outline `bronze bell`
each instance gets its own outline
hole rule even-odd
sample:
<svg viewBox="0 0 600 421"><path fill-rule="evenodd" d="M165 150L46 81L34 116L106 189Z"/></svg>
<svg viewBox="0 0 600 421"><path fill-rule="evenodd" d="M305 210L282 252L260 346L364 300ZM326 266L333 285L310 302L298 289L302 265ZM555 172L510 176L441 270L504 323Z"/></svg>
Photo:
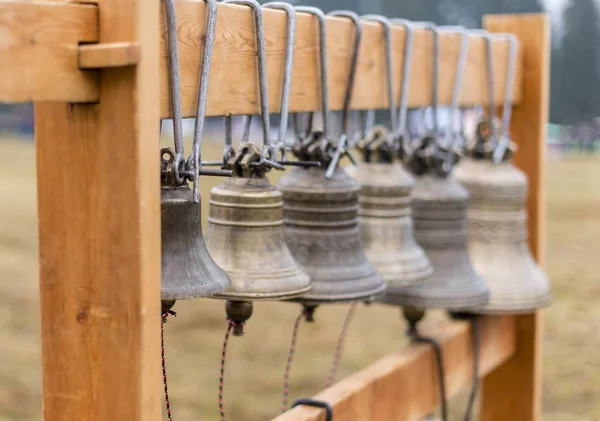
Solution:
<svg viewBox="0 0 600 421"><path fill-rule="evenodd" d="M434 273L423 281L403 288L389 289L384 298L385 302L418 309L439 308L457 311L484 304L488 301L489 295L485 283L472 268L467 251L467 232L466 215L469 193L450 175L444 177L431 174L425 174L416 178L412 202L415 237L424 250L433 265Z"/></svg>
<svg viewBox="0 0 600 421"><path fill-rule="evenodd" d="M234 176L211 190L207 234L207 247L215 260L229 275L232 281L231 287L216 296L224 299L238 301L294 298L310 290L311 286L308 276L293 258L286 244L283 223L282 194L272 186L264 175L247 173L242 176ZM260 160L260 155L253 144L242 145L241 151Z"/></svg>
<svg viewBox="0 0 600 421"><path fill-rule="evenodd" d="M363 245L368 258L375 266L386 282L388 289L407 285L425 278L433 273L433 269L428 259L423 251L413 238L413 224L411 216L410 196L414 183L413 177L397 162L362 162L355 166L347 167L347 173L360 183L358 215Z"/></svg>
<svg viewBox="0 0 600 421"><path fill-rule="evenodd" d="M476 159L474 155L470 154L473 158L464 160L456 169L456 177L470 192L471 198L468 214L469 239L468 246L470 257L475 270L484 277L490 290L490 302L484 306L473 308L471 312L492 314L509 313L527 313L548 305L551 300L550 286L547 277L534 260L527 244L527 215L524 207L527 194L528 181L526 175L511 163L509 154L498 164L491 161L491 149L489 154L477 155L482 159Z"/></svg>
<svg viewBox="0 0 600 421"><path fill-rule="evenodd" d="M385 284L373 265L368 261L361 244L360 232L357 218L359 185L341 168L336 168L330 178L325 177L327 168L324 164L322 168L294 168L279 181L278 188L283 192L285 233L287 243L294 257L305 268L313 283L312 290L297 300L310 305L332 302L350 302L370 299L384 291Z"/></svg>
<svg viewBox="0 0 600 421"><path fill-rule="evenodd" d="M200 203L194 203L192 190L186 184L179 186L162 185L161 190L161 223L162 245L162 276L161 299L165 302L171 302L170 306L176 300L211 296L228 288L231 282L226 272L217 265L207 250L202 236L201 223L201 210Z"/></svg>

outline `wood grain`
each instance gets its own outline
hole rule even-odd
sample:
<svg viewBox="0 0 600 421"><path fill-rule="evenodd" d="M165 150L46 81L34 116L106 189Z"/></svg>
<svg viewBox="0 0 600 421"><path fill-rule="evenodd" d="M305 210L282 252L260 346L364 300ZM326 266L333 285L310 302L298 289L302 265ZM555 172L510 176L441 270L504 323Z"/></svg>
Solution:
<svg viewBox="0 0 600 421"><path fill-rule="evenodd" d="M139 44L127 42L119 42L115 43L108 43L85 45L79 46L79 68L84 69L97 69L111 67L122 67L134 65L139 63L141 53Z"/></svg>
<svg viewBox="0 0 600 421"><path fill-rule="evenodd" d="M0 1L0 89L0 102L64 101L68 100L78 102L94 101L98 99L97 73L93 72L84 72L78 69L78 52L77 47L79 42L96 42L98 38L98 10L96 6L53 2Z"/></svg>
<svg viewBox="0 0 600 421"><path fill-rule="evenodd" d="M440 402L437 371L431 346L413 344L397 352L384 357L363 370L354 374L315 396L314 399L323 400L332 405L336 421L375 420L380 421L403 420L419 420L431 413ZM473 371L471 336L470 325L464 322L450 322L435 336L440 342L443 349L447 390L449 398L459 392L462 388L471 384ZM511 357L515 347L514 328L514 320L513 316L497 317L490 316L481 319L481 356L480 375L484 375ZM324 421L324 410L299 406L277 417L272 421Z"/></svg>
<svg viewBox="0 0 600 421"><path fill-rule="evenodd" d="M40 278L44 412L44 421L104 421L108 420L161 421L160 368L160 275L159 162L157 125L148 122L158 122L158 50L159 0L104 0L98 11L102 24L98 39L102 42L136 42L141 46L141 62L135 67L101 70L100 75L99 105L36 104L35 111L38 181L40 248Z"/></svg>
<svg viewBox="0 0 600 421"><path fill-rule="evenodd" d="M543 265L545 250L545 213L544 168L546 144L546 127L548 120L550 38L550 23L547 15L532 14L526 15L487 16L484 20L485 28L493 32L512 32L519 38L523 57L522 98L518 106L514 108L511 129L513 137L519 148L514 159L515 164L526 173L529 179L529 196L527 204L529 237L529 244L535 258ZM515 420L524 421L539 421L541 414L541 370L543 323L542 311L533 314L516 317L516 331L517 347L514 357L485 378L483 384L482 420L487 421Z"/></svg>
<svg viewBox="0 0 600 421"><path fill-rule="evenodd" d="M227 4L219 4L207 110L207 115L259 113L258 89L253 17L249 7ZM177 0L177 12L183 113L186 117L195 115L198 78L204 44L206 3L192 0ZM318 65L317 20L308 14L297 14L296 44L290 102L292 112L320 109L320 89ZM365 21L354 93L353 108L383 108L387 104L384 68L382 30L379 24ZM327 51L329 67L329 82L330 108L338 110L342 108L347 79L354 28L348 19L327 18ZM262 10L265 30L270 111L277 112L279 108L286 36L286 12L275 10ZM409 105L416 106L429 104L431 97L432 59L432 36L425 30L416 30ZM461 102L466 105L487 102L484 41L479 37L471 36ZM440 39L440 101L447 104L450 100L461 36L445 33ZM405 31L399 26L394 28L392 33L395 91L397 98L400 93ZM498 43L494 48L496 82L495 89L497 102L503 99L508 49L507 43ZM161 52L161 116L166 118L170 114L167 65L167 54L163 14ZM520 99L520 63L515 80L514 95L517 103Z"/></svg>

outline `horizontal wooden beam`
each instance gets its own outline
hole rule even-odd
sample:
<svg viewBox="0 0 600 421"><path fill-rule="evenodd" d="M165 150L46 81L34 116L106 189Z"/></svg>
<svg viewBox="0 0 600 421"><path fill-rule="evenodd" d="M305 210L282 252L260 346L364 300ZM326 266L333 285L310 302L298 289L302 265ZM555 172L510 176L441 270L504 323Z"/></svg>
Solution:
<svg viewBox="0 0 600 421"><path fill-rule="evenodd" d="M84 45L79 47L79 68L84 69L96 69L112 67L124 67L138 64L140 59L140 47L138 43L124 42L117 42L113 43L108 43Z"/></svg>
<svg viewBox="0 0 600 421"><path fill-rule="evenodd" d="M207 109L207 115L246 114L259 112L259 94L255 47L254 22L250 7L228 4L219 4ZM198 80L205 35L206 3L195 0L176 0L182 96L182 109L185 116L195 115ZM320 95L318 63L318 27L316 18L306 14L297 14L296 43L291 91L291 111L315 110L320 108ZM355 109L384 108L387 103L384 73L384 60L382 30L378 24L364 22L353 103ZM327 18L328 83L331 109L338 110L342 108L348 72L354 28L348 19ZM270 110L276 113L279 109L286 37L286 13L279 10L262 10L265 30ZM432 37L424 28L415 32L409 105L420 106L428 104L431 98L432 62ZM462 92L460 102L464 105L485 103L488 97L486 79L485 44L481 37L471 36ZM442 103L450 102L461 36L445 33L440 40L440 56L439 96ZM508 43L496 42L493 48L496 102L504 99L505 76L508 59ZM392 33L395 93L397 99L400 93L404 43L404 30L399 26L395 26ZM162 21L161 64L161 117L168 117L170 113L164 14ZM520 101L521 61L518 60L514 89L515 104Z"/></svg>
<svg viewBox="0 0 600 421"><path fill-rule="evenodd" d="M98 100L98 83L96 71L81 71L78 67L78 44L98 42L98 10L96 6L55 2L31 2L30 1L0 1L0 102L92 102Z"/></svg>
<svg viewBox="0 0 600 421"><path fill-rule="evenodd" d="M343 380L315 396L314 399L328 402L333 407L335 421L375 420L382 421L422 419L439 405L440 399L437 370L431 345L412 344L404 349L384 357L365 369ZM435 336L442 346L444 359L447 392L449 398L472 383L473 367L472 342L470 324L463 322L451 322ZM484 376L506 361L513 355L515 348L515 316L489 316L481 319L481 341L480 376ZM310 407L298 406L277 417L272 421L324 421L324 411Z"/></svg>
<svg viewBox="0 0 600 421"><path fill-rule="evenodd" d="M102 5L41 1L10 0L0 3L0 57L0 102L98 102L98 86L97 71L83 69L101 66L96 59L109 50L82 44L98 42L98 8ZM207 112L208 116L259 113L259 107L253 15L249 7L230 4L219 4ZM206 3L194 0L176 0L183 116L193 116L195 112L198 80L205 35ZM305 13L297 16L296 46L291 94L291 111L319 110L320 84L319 80L317 26L316 19ZM378 24L365 22L352 107L356 109L383 108L387 105L382 30ZM342 107L349 67L353 30L352 24L346 19L327 18L329 76L328 80L331 109L339 111ZM287 26L285 12L277 10L262 10L265 28L270 110L276 113L279 109ZM409 102L411 106L427 105L431 99L432 51L432 37L424 28L415 32ZM485 49L483 38L472 35L470 39L463 89L460 101L463 105L485 103L488 96L486 82ZM449 103L460 44L460 35L445 33L440 40L440 55L439 97L441 103ZM503 101L508 49L507 42L496 42L493 48L496 102ZM163 16L161 27L160 65L161 117L170 117L166 41ZM401 27L395 26L392 33L395 93L397 99L400 93L405 33ZM520 102L521 86L521 62L519 58L513 92L515 103ZM118 66L125 59L127 65L135 64L127 49L118 51ZM93 62L81 66L82 54Z"/></svg>

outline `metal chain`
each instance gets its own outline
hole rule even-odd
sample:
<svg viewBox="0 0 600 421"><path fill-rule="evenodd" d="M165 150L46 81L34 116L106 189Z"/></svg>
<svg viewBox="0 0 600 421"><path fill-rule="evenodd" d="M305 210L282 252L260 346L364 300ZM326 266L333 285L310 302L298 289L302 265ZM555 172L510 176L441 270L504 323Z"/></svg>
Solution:
<svg viewBox="0 0 600 421"><path fill-rule="evenodd" d="M291 342L285 369L284 373L283 388L281 406L281 413L286 412L288 407L289 389L289 381L291 369L292 364L295 353L299 327L301 320L306 316L306 312L303 307L301 311L297 317L294 323L293 328Z"/></svg>
<svg viewBox="0 0 600 421"><path fill-rule="evenodd" d="M161 359L163 380L164 388L165 402L168 420L169 421L173 421L172 418L171 408L169 396L168 391L168 385L167 376L165 355L164 338L164 325L167 321L167 317L170 315L176 316L176 312L169 310L162 315L161 326Z"/></svg>
<svg viewBox="0 0 600 421"><path fill-rule="evenodd" d="M333 362L327 379L325 384L325 388L330 387L333 383L335 379L339 366L347 332L351 320L354 312L356 308L356 303L352 303L349 309L343 324L338 341L335 353Z"/></svg>

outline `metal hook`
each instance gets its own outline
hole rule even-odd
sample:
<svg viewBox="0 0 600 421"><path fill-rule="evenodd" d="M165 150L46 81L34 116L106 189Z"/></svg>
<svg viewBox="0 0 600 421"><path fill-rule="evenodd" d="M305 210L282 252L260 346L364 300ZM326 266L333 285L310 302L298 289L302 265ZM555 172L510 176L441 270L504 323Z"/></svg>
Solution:
<svg viewBox="0 0 600 421"><path fill-rule="evenodd" d="M263 134L263 149L260 163L272 167L280 169L284 169L284 167L270 160L271 145L270 134L270 123L267 88L266 63L266 59L264 31L261 8L259 4L256 0L223 0L222 3L236 4L249 6L253 11L255 20L256 42L258 61L259 89L260 96L261 114ZM249 126L250 117L248 117L247 123Z"/></svg>
<svg viewBox="0 0 600 421"><path fill-rule="evenodd" d="M346 146L348 135L350 111L350 106L354 84L360 44L362 33L362 25L360 19L357 14L351 11L343 10L338 11L336 10L328 13L328 16L349 18L353 22L355 29L355 35L347 86L344 101L342 131L342 135L336 146L336 149L326 173L325 178L331 178L343 152L349 156Z"/></svg>
<svg viewBox="0 0 600 421"><path fill-rule="evenodd" d="M319 43L320 65L320 78L322 122L324 138L328 140L329 132L329 126L328 122L329 118L328 90L328 86L326 42L326 28L325 15L320 8L308 6L296 6L296 11L302 13L307 13L317 18L319 29ZM310 131L312 128L312 121L313 113L310 113L309 118Z"/></svg>
<svg viewBox="0 0 600 421"><path fill-rule="evenodd" d="M483 37L485 41L486 65L488 100L488 112L490 123L490 131L492 140L496 139L496 128L494 123L496 118L495 111L495 101L493 65L492 37L490 33L484 30L470 30L469 33Z"/></svg>
<svg viewBox="0 0 600 421"><path fill-rule="evenodd" d="M399 18L391 20L393 24L397 24L403 26L405 33L404 60L402 75L402 83L398 111L396 137L400 139L402 143L401 147L408 153L410 145L409 144L409 137L407 131L408 105L410 81L411 70L413 50L413 26L411 22L407 20Z"/></svg>
<svg viewBox="0 0 600 421"><path fill-rule="evenodd" d="M296 11L290 4L283 2L271 2L263 4L263 8L268 8L282 10L286 12L287 18L287 38L285 56L282 93L281 104L279 134L275 149L275 155L280 148L282 161L286 161L286 148L285 141L287 133L289 110L289 102L291 86L291 81L293 65L293 61L295 42Z"/></svg>
<svg viewBox="0 0 600 421"><path fill-rule="evenodd" d="M506 150L510 143L510 124L512 113L512 96L515 72L516 72L516 60L518 48L518 40L515 35L508 33L504 33L498 34L495 37L507 40L510 44L509 51L509 60L507 65L507 69L505 89L505 98L503 106L502 122L501 129L500 139L496 148L493 153L493 162L498 163L503 159Z"/></svg>
<svg viewBox="0 0 600 421"><path fill-rule="evenodd" d="M184 147L182 129L182 119L179 70L177 32L176 14L174 0L163 0L167 27L168 54L169 70L169 77L171 96L171 108L173 125L174 139L175 155L173 167L173 175L175 183L180 184L184 182L184 178L180 172L184 157Z"/></svg>
<svg viewBox="0 0 600 421"><path fill-rule="evenodd" d="M437 137L439 128L438 127L437 115L439 96L439 52L439 33L436 25L433 22L425 21L423 22L415 22L412 24L414 29L422 28L431 31L433 38L433 53L432 76L432 88L431 107L433 115L433 127L432 132ZM422 115L424 120L427 113L423 111Z"/></svg>
<svg viewBox="0 0 600 421"><path fill-rule="evenodd" d="M385 16L373 14L368 14L361 17L364 20L378 23L381 25L383 32L384 50L386 73L386 83L388 99L388 104L390 116L390 123L391 133L395 133L397 126L395 111L394 95L393 88L393 63L391 41L391 21ZM373 125L374 115L374 110L369 110L367 113L366 127L369 127ZM387 141L391 142L392 137L390 136Z"/></svg>
<svg viewBox="0 0 600 421"><path fill-rule="evenodd" d="M460 26L440 26L438 29L445 32L453 32L461 34L461 45L458 58L454 83L451 100L448 112L448 120L445 135L445 146L447 150L446 158L443 164L445 167L445 171L449 173L454 165L456 142L454 131L454 117L458 109L458 105L461 91L468 50L468 35L464 27Z"/></svg>
<svg viewBox="0 0 600 421"><path fill-rule="evenodd" d="M195 126L193 140L192 152L188 161L188 166L193 171L192 175L193 179L193 198L195 203L199 203L200 199L198 188L198 176L201 169L201 144L204 125L208 89L213 47L214 42L217 18L217 4L216 0L205 0L208 8L206 23L206 33L203 56L202 68L200 73Z"/></svg>

